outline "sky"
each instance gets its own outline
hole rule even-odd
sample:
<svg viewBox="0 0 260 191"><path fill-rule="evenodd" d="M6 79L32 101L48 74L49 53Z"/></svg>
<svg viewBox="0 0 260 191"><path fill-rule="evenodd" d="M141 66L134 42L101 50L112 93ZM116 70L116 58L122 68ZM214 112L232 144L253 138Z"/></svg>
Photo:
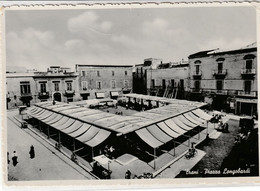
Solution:
<svg viewBox="0 0 260 191"><path fill-rule="evenodd" d="M188 60L188 56L199 51L218 48L225 50L240 48L252 43L256 42L256 13L254 7L188 7L182 8L178 7L176 8L110 9L88 9L54 10L10 10L6 11L6 64L8 70L36 69L40 71L46 71L48 67L53 65L58 66L75 68L75 64L108 65L130 65L141 64L145 58L160 58L165 62L174 62L182 60L180 59Z"/></svg>

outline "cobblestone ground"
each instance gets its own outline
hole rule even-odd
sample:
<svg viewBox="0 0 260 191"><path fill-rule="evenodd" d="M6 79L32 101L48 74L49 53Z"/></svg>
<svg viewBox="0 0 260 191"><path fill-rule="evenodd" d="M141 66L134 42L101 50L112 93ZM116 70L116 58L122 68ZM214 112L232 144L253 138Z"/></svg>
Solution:
<svg viewBox="0 0 260 191"><path fill-rule="evenodd" d="M9 158L10 162L8 166L8 177L10 181L19 180L80 180L89 179L78 171L70 164L58 157L57 156L54 151L46 147L39 142L28 134L9 119L7 121L7 150L10 154ZM18 163L15 167L12 162L12 155L13 151L16 151L18 158ZM32 144L35 149L35 158L30 159L29 151Z"/></svg>
<svg viewBox="0 0 260 191"><path fill-rule="evenodd" d="M212 175L208 174L205 174L205 170L208 169L212 171L217 170L219 170L223 161L226 156L228 156L232 149L234 145L234 139L240 129L239 125L239 121L237 120L230 119L228 122L229 126L229 132L227 133L223 133L216 139L212 139L208 142L204 144L197 147L197 148L206 152L206 154L202 160L190 171L197 171L202 173L203 174L195 175L187 175L191 177L210 176ZM178 176L179 177L186 177L183 174Z"/></svg>

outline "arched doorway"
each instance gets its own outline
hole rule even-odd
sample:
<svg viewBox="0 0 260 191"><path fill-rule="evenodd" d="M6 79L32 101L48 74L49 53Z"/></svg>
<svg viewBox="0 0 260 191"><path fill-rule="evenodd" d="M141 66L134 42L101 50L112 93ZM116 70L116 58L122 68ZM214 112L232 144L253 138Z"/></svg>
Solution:
<svg viewBox="0 0 260 191"><path fill-rule="evenodd" d="M61 102L61 93L57 93L59 92L53 94L53 98L56 102L57 101Z"/></svg>

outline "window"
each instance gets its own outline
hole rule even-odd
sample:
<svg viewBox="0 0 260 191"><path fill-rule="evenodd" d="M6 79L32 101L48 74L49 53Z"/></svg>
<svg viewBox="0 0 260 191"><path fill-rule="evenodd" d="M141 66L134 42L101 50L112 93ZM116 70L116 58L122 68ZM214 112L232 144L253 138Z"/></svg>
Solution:
<svg viewBox="0 0 260 191"><path fill-rule="evenodd" d="M155 80L153 78L151 81L151 88L154 88L155 86Z"/></svg>
<svg viewBox="0 0 260 191"><path fill-rule="evenodd" d="M219 62L218 65L218 73L221 74L222 74L223 68L223 62Z"/></svg>
<svg viewBox="0 0 260 191"><path fill-rule="evenodd" d="M244 82L244 89L246 94L250 94L251 90L251 82L252 81L248 80Z"/></svg>
<svg viewBox="0 0 260 191"><path fill-rule="evenodd" d="M41 93L45 93L46 91L46 82L40 82L40 91Z"/></svg>
<svg viewBox="0 0 260 191"><path fill-rule="evenodd" d="M247 70L251 70L252 68L253 60L246 60L246 68Z"/></svg>
<svg viewBox="0 0 260 191"><path fill-rule="evenodd" d="M116 88L116 82L117 81L113 80L111 82L111 88L114 89Z"/></svg>
<svg viewBox="0 0 260 191"><path fill-rule="evenodd" d="M102 82L101 81L97 81L96 84L96 88L98 89L102 89Z"/></svg>
<svg viewBox="0 0 260 191"><path fill-rule="evenodd" d="M124 80L124 88L128 88L129 87L129 83L128 80Z"/></svg>
<svg viewBox="0 0 260 191"><path fill-rule="evenodd" d="M195 65L196 72L195 70L196 74L199 74L200 70L200 65Z"/></svg>
<svg viewBox="0 0 260 191"><path fill-rule="evenodd" d="M67 82L67 91L72 91L72 82Z"/></svg>
<svg viewBox="0 0 260 191"><path fill-rule="evenodd" d="M112 70L112 76L116 75L115 74L114 70L113 72Z"/></svg>
<svg viewBox="0 0 260 191"><path fill-rule="evenodd" d="M89 88L88 87L87 81L82 81L82 90L86 90L85 91Z"/></svg>
<svg viewBox="0 0 260 191"><path fill-rule="evenodd" d="M59 91L59 84L60 83L56 82L54 84L54 89L55 91Z"/></svg>
<svg viewBox="0 0 260 191"><path fill-rule="evenodd" d="M125 75L127 75L127 71L125 71Z"/></svg>
<svg viewBox="0 0 260 191"><path fill-rule="evenodd" d="M86 76L86 72L84 71L82 71L82 76Z"/></svg>
<svg viewBox="0 0 260 191"><path fill-rule="evenodd" d="M30 94L31 93L30 88L30 82L28 81L22 81L24 82L20 82L20 88L21 94Z"/></svg>
<svg viewBox="0 0 260 191"><path fill-rule="evenodd" d="M223 90L223 80L217 80L216 85L217 90Z"/></svg>
<svg viewBox="0 0 260 191"><path fill-rule="evenodd" d="M97 71L97 76L100 76L100 71Z"/></svg>

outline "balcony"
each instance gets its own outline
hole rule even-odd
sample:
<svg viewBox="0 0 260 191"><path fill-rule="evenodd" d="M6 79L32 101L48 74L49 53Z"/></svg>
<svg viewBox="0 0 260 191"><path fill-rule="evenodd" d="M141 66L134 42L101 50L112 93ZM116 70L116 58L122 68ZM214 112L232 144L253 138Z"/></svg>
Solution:
<svg viewBox="0 0 260 191"><path fill-rule="evenodd" d="M194 77L201 77L202 73L200 70L198 71L194 71L193 74Z"/></svg>
<svg viewBox="0 0 260 191"><path fill-rule="evenodd" d="M21 97L33 96L32 95L31 93L21 93Z"/></svg>
<svg viewBox="0 0 260 191"><path fill-rule="evenodd" d="M49 92L39 92L38 95L39 100L40 99L44 99L45 100L49 98Z"/></svg>
<svg viewBox="0 0 260 191"><path fill-rule="evenodd" d="M225 78L225 77L227 74L227 70L215 70L211 73L213 73L213 77L214 76L217 78Z"/></svg>
<svg viewBox="0 0 260 191"><path fill-rule="evenodd" d="M196 93L202 93L202 89L196 88L191 88L191 92Z"/></svg>
<svg viewBox="0 0 260 191"><path fill-rule="evenodd" d="M253 78L256 74L256 69L241 69L241 74L243 78Z"/></svg>
<svg viewBox="0 0 260 191"><path fill-rule="evenodd" d="M211 90L212 93L214 93L222 95L228 95L228 91L226 90Z"/></svg>
<svg viewBox="0 0 260 191"><path fill-rule="evenodd" d="M75 94L75 90L64 90L66 91L62 94L66 97L73 97Z"/></svg>
<svg viewBox="0 0 260 191"><path fill-rule="evenodd" d="M257 92L255 91L249 91L251 92L243 91L238 91L238 95L240 96L253 97L257 97Z"/></svg>

